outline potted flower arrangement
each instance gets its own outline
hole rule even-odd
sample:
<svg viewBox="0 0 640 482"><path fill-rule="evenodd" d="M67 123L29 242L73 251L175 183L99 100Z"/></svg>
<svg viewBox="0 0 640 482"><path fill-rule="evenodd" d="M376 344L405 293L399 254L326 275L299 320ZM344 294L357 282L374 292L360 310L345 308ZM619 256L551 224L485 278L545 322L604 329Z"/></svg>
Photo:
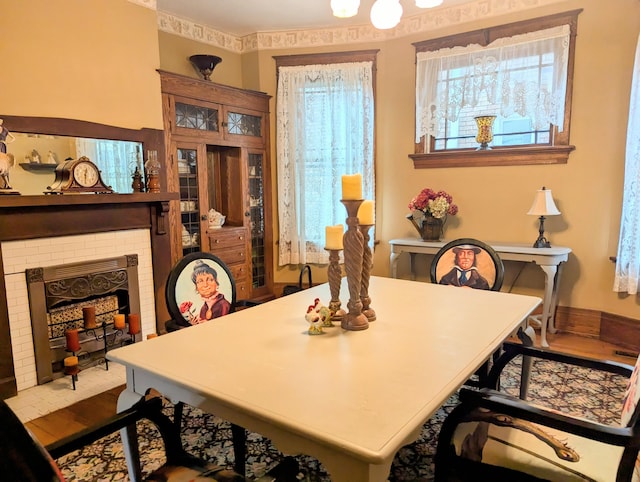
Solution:
<svg viewBox="0 0 640 482"><path fill-rule="evenodd" d="M445 191L435 191L429 188L425 188L412 199L408 206L413 212L407 215L407 219L409 219L420 234L423 240L439 240L443 233L443 227L448 215L456 215L458 211L458 206L453 203L453 197Z"/></svg>

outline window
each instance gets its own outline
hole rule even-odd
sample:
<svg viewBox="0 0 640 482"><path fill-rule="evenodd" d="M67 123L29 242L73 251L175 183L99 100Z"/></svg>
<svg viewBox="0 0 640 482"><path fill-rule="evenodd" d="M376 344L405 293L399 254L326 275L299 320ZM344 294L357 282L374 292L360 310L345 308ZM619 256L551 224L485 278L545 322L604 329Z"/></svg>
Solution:
<svg viewBox="0 0 640 482"><path fill-rule="evenodd" d="M374 200L374 80L376 51L326 54L276 57L278 73L278 86L276 107L279 238L279 265L328 262L328 253L325 249L325 227L345 223L346 211L341 202L341 176L347 174L361 173L363 180L363 197Z"/></svg>
<svg viewBox="0 0 640 482"><path fill-rule="evenodd" d="M569 145L570 113L574 50L578 10L571 12L452 36L413 44L416 48L416 146L413 158L415 167L452 167L468 165L502 165L565 162L574 146ZM491 149L478 152L476 116L495 116Z"/></svg>
<svg viewBox="0 0 640 482"><path fill-rule="evenodd" d="M623 199L619 240L616 262L616 267L613 290L617 292L625 292L632 295L637 294L640 280L640 185L638 181L640 177L640 35L636 47L633 76L630 98L630 104L627 134Z"/></svg>

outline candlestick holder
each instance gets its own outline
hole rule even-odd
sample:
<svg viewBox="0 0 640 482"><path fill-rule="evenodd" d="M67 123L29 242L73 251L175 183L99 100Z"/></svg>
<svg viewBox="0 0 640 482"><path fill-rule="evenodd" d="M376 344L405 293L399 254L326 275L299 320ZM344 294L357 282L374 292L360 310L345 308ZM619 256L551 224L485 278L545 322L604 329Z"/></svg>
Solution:
<svg viewBox="0 0 640 482"><path fill-rule="evenodd" d="M360 224L359 229L363 236L363 257L362 272L360 298L362 303L362 313L366 316L368 321L371 322L376 320L376 312L370 307L371 301L368 292L369 287L370 273L372 266L372 253L369 244L370 239L369 232L370 228L374 225L370 224Z"/></svg>
<svg viewBox="0 0 640 482"><path fill-rule="evenodd" d="M346 313L341 307L341 302L339 298L341 284L342 274L339 262L339 254L341 250L325 248L329 253L328 280L330 289L331 299L329 305L329 309L331 312L331 320L334 321L341 322L346 314Z"/></svg>
<svg viewBox="0 0 640 482"><path fill-rule="evenodd" d="M357 216L358 210L364 200L341 200L347 211L347 217L346 222L348 227L343 237L345 267L350 297L347 305L348 311L341 321L341 327L347 330L356 331L368 329L369 324L367 318L362 312L362 302L360 298L363 259L364 239L362 233L358 228L359 221Z"/></svg>

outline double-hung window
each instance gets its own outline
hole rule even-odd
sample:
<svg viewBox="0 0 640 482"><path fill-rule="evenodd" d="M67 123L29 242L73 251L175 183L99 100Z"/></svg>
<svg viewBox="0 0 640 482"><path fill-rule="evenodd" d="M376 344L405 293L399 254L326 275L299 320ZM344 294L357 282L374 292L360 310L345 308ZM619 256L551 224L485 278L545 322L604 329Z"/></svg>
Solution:
<svg viewBox="0 0 640 482"><path fill-rule="evenodd" d="M364 198L373 200L375 191L374 154L374 83L376 51L277 57L278 79L276 114L279 241L279 265L329 262L325 237L326 227L345 223L346 211L341 202L341 177L346 174L362 173Z"/></svg>
<svg viewBox="0 0 640 482"><path fill-rule="evenodd" d="M417 167L433 167L469 165L535 163L535 157L540 156L540 162L566 162L568 154L573 147L569 145L570 107L576 23L579 11L513 24L505 25L416 44L416 150L412 157ZM491 129L493 136L489 149L477 153L479 128L475 118L481 116L495 117Z"/></svg>

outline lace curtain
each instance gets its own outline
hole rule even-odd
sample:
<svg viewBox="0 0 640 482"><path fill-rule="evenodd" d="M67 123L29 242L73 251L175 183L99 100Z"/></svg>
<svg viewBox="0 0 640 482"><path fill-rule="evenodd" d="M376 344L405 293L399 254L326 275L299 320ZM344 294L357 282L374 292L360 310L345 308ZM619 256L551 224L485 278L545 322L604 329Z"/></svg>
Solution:
<svg viewBox="0 0 640 482"><path fill-rule="evenodd" d="M456 121L463 107L478 108L477 115L497 114L505 118L515 114L530 118L534 129L548 129L550 123L563 130L570 33L570 25L564 25L539 31L498 39L485 47L475 44L462 47L445 48L435 51L417 53L416 80L416 143L427 134L434 136L439 132L447 120Z"/></svg>
<svg viewBox="0 0 640 482"><path fill-rule="evenodd" d="M363 178L363 195L365 199L374 199L374 109L372 61L334 64L281 67L279 71L277 97L277 164L279 231L279 265L313 263L328 263L328 253L325 249L325 227L345 223L346 211L341 202L341 175L361 173Z"/></svg>
<svg viewBox="0 0 640 482"><path fill-rule="evenodd" d="M630 100L630 105L627 132L625 170L621 224L613 291L637 294L640 275L640 37L639 35L636 51Z"/></svg>
<svg viewBox="0 0 640 482"><path fill-rule="evenodd" d="M97 165L101 172L101 176L104 183L112 188L117 193L132 193L132 175L136 165L136 154L139 153L140 145L136 142L78 138L76 142L77 157L86 156Z"/></svg>

